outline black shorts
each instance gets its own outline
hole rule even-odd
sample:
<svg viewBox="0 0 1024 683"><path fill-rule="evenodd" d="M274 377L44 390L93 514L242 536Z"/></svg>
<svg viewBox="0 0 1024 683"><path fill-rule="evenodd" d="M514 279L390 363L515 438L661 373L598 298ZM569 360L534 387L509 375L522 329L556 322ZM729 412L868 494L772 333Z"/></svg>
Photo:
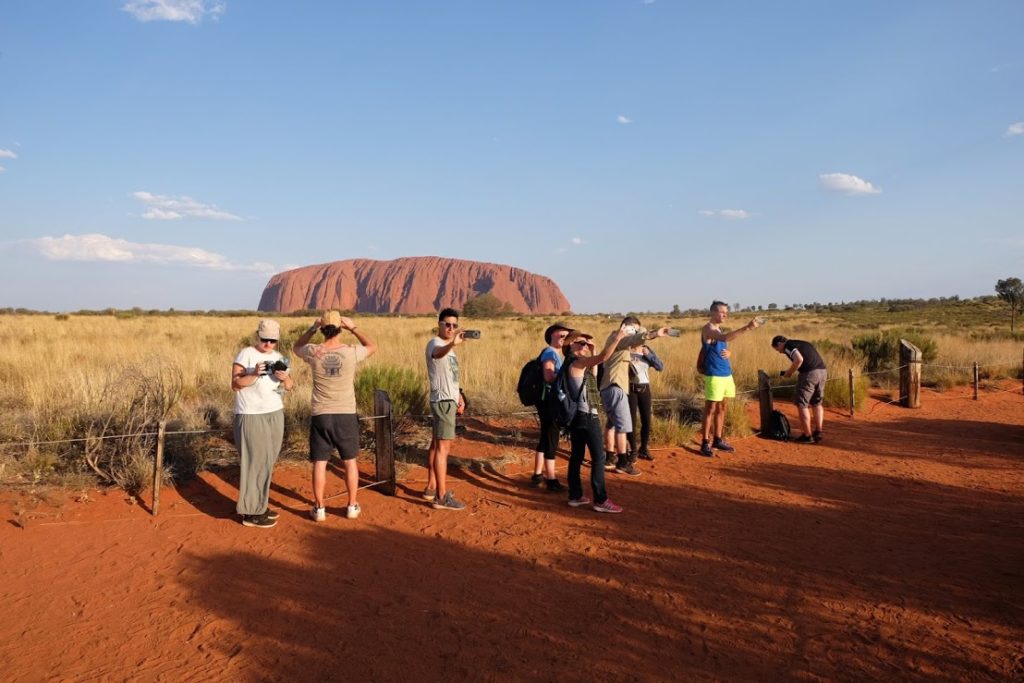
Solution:
<svg viewBox="0 0 1024 683"><path fill-rule="evenodd" d="M357 457L359 449L359 429L358 416L354 414L325 414L312 416L310 424L309 443L310 461L328 461L335 450L339 453L342 460L349 460Z"/></svg>

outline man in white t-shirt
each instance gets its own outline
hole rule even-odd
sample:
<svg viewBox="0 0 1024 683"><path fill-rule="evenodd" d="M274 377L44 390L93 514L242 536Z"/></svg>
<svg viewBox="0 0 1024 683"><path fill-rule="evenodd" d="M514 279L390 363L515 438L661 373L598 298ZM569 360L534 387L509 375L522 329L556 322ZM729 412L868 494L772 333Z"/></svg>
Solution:
<svg viewBox="0 0 1024 683"><path fill-rule="evenodd" d="M428 454L428 482L423 494L424 499L430 501L435 509L461 510L465 505L456 500L446 484L447 460L452 441L455 437L456 415L462 412L464 404L459 385L459 365L454 348L465 341L465 332L459 330L459 314L454 308L444 308L438 316L438 334L426 345L425 356L429 382L429 397L432 420L432 438Z"/></svg>
<svg viewBox="0 0 1024 683"><path fill-rule="evenodd" d="M296 342L295 353L310 365L313 378L309 443L314 501L311 518L318 522L326 520L324 495L326 482L326 467L332 453L336 450L343 460L348 497L345 516L351 520L360 516L361 508L357 501L358 481L359 474L356 460L359 449L359 431L354 384L356 366L374 353L377 347L374 341L364 332L358 329L352 319L341 315L334 309L326 312L311 325ZM339 338L342 331L350 331L359 343L355 345L343 344ZM326 340L320 345L308 343L318 329Z"/></svg>
<svg viewBox="0 0 1024 683"><path fill-rule="evenodd" d="M233 361L231 386L235 396L234 419L234 442L240 458L239 496L236 510L242 517L242 525L259 528L271 528L277 523L278 513L269 508L269 492L273 467L279 455L283 441L284 419L283 392L293 389L293 382L283 358L276 349L280 336L280 326L275 320L265 319L260 321L256 333L256 343L241 350Z"/></svg>

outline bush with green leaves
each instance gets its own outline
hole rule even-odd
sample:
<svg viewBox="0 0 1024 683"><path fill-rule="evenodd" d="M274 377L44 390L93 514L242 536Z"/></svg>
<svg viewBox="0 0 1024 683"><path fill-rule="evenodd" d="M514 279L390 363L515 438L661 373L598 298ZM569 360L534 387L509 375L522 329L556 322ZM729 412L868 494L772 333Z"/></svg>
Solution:
<svg viewBox="0 0 1024 683"><path fill-rule="evenodd" d="M355 381L355 390L359 414L365 416L374 415L374 390L379 389L386 391L392 404L394 434L408 433L416 423L416 416L427 414L428 398L425 380L410 368L386 365L372 365L364 368L358 374Z"/></svg>
<svg viewBox="0 0 1024 683"><path fill-rule="evenodd" d="M852 341L852 346L860 355L866 372L875 372L893 370L899 367L899 358L900 340L905 339L918 348L922 354L922 360L926 363L933 362L938 355L938 346L934 339L914 330L889 330L883 332L855 337Z"/></svg>

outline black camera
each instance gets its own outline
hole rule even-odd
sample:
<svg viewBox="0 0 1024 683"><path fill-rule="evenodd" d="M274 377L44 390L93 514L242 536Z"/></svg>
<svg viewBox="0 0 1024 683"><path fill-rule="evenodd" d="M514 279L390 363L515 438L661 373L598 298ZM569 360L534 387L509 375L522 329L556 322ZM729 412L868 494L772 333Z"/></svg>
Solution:
<svg viewBox="0 0 1024 683"><path fill-rule="evenodd" d="M263 365L263 370L260 374L272 375L274 372L281 371L288 371L289 367L286 357L272 362L265 362Z"/></svg>
<svg viewBox="0 0 1024 683"><path fill-rule="evenodd" d="M481 339L481 330L465 330L463 333L463 337L466 339Z"/></svg>

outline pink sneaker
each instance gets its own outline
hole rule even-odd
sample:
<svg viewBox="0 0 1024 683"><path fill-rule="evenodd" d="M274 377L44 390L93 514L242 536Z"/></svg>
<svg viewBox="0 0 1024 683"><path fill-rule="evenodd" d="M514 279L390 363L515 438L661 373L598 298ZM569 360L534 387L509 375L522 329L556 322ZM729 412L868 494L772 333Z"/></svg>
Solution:
<svg viewBox="0 0 1024 683"><path fill-rule="evenodd" d="M579 507L591 504L591 500L585 497L581 497L577 499L569 499L567 504L571 507Z"/></svg>
<svg viewBox="0 0 1024 683"><path fill-rule="evenodd" d="M603 513L622 513L623 508L614 503L610 499L606 499L603 503L593 505L595 511Z"/></svg>

